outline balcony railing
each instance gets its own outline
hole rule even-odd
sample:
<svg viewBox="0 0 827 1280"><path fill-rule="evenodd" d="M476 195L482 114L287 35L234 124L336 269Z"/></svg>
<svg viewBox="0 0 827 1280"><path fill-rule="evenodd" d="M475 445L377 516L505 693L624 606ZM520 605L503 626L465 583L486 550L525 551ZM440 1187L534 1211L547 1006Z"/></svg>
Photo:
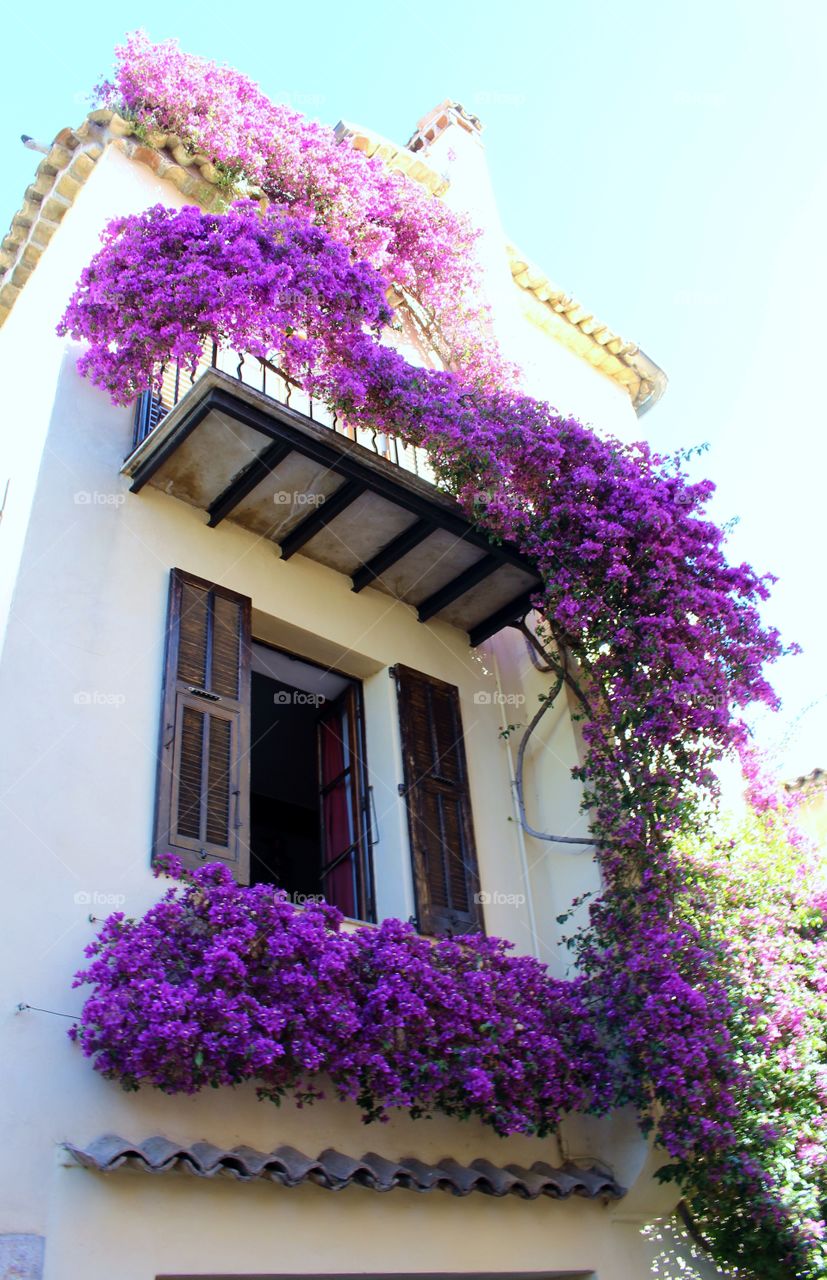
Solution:
<svg viewBox="0 0 827 1280"><path fill-rule="evenodd" d="M361 428L344 422L329 406L307 394L300 385L269 361L249 354L219 347L215 342L205 346L203 357L193 371L174 361L161 366L160 391L148 390L140 395L136 403L133 438L133 450L139 446L203 374L211 368L218 369L250 387L341 435L348 437L387 461L433 483L434 475L425 451L402 443L396 438L375 430Z"/></svg>

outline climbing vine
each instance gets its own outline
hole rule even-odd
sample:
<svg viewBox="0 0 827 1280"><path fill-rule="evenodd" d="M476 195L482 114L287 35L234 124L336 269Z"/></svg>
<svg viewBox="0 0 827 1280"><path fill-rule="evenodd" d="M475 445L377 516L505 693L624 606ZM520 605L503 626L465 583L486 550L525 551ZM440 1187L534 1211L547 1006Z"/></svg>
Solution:
<svg viewBox="0 0 827 1280"><path fill-rule="evenodd" d="M205 340L270 357L344 417L427 449L439 482L494 539L515 541L539 568L536 643L557 686L568 689L582 723L587 758L579 771L605 887L578 942L580 975L565 991L532 973L531 992L539 1007L567 1008L588 1041L557 1046L542 1059L519 1038L502 1040L489 1078L471 1077L467 1060L445 1091L394 1080L380 1064L414 1049L405 1027L377 1042L373 1060L338 1072L337 1046L287 1053L305 1072L327 1069L344 1096L361 1096L369 1115L391 1104L479 1114L502 1130L544 1131L563 1107L635 1103L671 1159L666 1175L678 1177L705 1214L743 1228L707 1232L722 1260L756 1267L763 1277L823 1275L818 1208L791 1193L777 1161L766 1158L765 1080L756 1069L757 1054L776 1051L764 1025L775 979L742 980L742 943L720 926L718 883L686 843L690 832L703 848L715 760L746 743L740 710L756 700L775 704L763 669L783 652L778 635L759 616L772 580L727 559L723 532L704 514L712 484L690 484L679 463L603 437L525 393L498 353L479 302L473 231L422 188L265 97L240 74L135 36L124 47L104 99L156 133L175 135L217 164L251 197L219 211L153 209L112 223L67 309L60 331L87 342L80 367L122 404L132 398L165 358L195 363ZM184 982L173 963L140 988L149 1001L139 1040L115 1047L127 992L108 978L113 957L136 936L123 921L108 926L87 979L97 984L80 1035L100 1068L132 1085L145 1080L165 1088L198 1088L214 1068L213 1048L198 1047L204 1069L193 1070L192 1048L199 1036L221 1036L222 1009L210 1005L209 1023L164 1022L162 1070L140 1053L153 1034L154 983ZM390 298L403 298L436 352L433 368L415 368L385 342ZM307 1088L273 1059L283 1028L266 1018L257 1025L255 1054L228 1072L258 1075L267 1089ZM505 971L498 944L455 943L450 956L464 974ZM381 990L414 940L387 925L393 945L376 953L366 971ZM261 961L252 923L239 951L221 951L220 981L242 981L237 965ZM516 1111L498 1083L502 1073L528 1081ZM590 1037L598 1037L611 1068L609 1085L594 1067ZM246 890L251 921L262 906L254 891ZM334 970L343 945L326 940ZM197 910L186 889L182 920ZM583 1077L570 1054L583 1053ZM417 1062L426 1082L434 1066Z"/></svg>

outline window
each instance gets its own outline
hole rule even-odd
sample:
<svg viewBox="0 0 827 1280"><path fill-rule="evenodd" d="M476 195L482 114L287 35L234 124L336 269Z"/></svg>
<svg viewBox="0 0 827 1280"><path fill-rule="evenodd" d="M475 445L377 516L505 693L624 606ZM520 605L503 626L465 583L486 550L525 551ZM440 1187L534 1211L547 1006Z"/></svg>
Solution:
<svg viewBox="0 0 827 1280"><path fill-rule="evenodd" d="M212 859L226 862L240 883L269 883L284 889L297 902L322 896L352 918L375 920L370 813L362 693L359 681L252 640L250 599L175 568L171 575L156 814L155 857L172 851L190 868ZM398 695L406 799L418 925L423 934L464 933L483 928L458 691L445 682L398 665L393 669Z"/></svg>

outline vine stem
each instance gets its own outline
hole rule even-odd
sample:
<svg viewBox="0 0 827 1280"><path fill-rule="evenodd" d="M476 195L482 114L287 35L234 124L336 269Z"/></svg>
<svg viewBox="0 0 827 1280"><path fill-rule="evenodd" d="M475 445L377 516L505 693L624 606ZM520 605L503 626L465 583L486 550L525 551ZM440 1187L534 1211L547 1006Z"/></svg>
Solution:
<svg viewBox="0 0 827 1280"><path fill-rule="evenodd" d="M534 733L543 717L556 700L562 690L565 680L565 672L556 667L549 655L544 653L544 658L550 665L550 669L558 670L557 680L551 692L543 697L541 706L532 718L522 738L518 747L514 781L520 826L527 835L546 842L584 847L597 845L598 841L590 837L572 837L543 832L533 827L528 821L525 802L524 777L525 754L531 737ZM515 624L525 635L530 635L524 619L519 624Z"/></svg>

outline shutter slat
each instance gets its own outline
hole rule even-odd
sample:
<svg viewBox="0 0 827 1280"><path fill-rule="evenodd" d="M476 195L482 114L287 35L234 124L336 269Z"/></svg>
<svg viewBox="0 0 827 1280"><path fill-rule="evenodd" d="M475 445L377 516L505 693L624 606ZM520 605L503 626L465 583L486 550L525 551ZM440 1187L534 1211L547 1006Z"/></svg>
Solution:
<svg viewBox="0 0 827 1280"><path fill-rule="evenodd" d="M231 841L230 820L231 762L231 722L211 714L209 718L209 745L207 779L208 793L206 799L206 834L208 842L229 848Z"/></svg>
<svg viewBox="0 0 827 1280"><path fill-rule="evenodd" d="M460 785L463 779L462 742L462 731L457 719L455 699L444 696L436 696L431 690L432 738L434 745L434 771L442 777Z"/></svg>
<svg viewBox="0 0 827 1280"><path fill-rule="evenodd" d="M209 601L207 592L188 581L184 581L182 585L180 607L178 662L177 679L202 688L206 682Z"/></svg>
<svg viewBox="0 0 827 1280"><path fill-rule="evenodd" d="M469 909L468 881L475 873L475 868L467 863L463 826L462 799L449 796L440 791L423 786L421 790L419 811L416 818L419 840L426 855L428 879L431 899L434 905L467 914Z"/></svg>
<svg viewBox="0 0 827 1280"><path fill-rule="evenodd" d="M155 857L174 852L190 868L210 859L225 861L243 884L249 881L249 793L251 600L222 587L173 569L171 579L156 818Z"/></svg>
<svg viewBox="0 0 827 1280"><path fill-rule="evenodd" d="M479 887L458 691L454 685L400 666L396 670L412 857L420 930L424 933L461 933L481 930L482 916L476 897Z"/></svg>
<svg viewBox="0 0 827 1280"><path fill-rule="evenodd" d="M237 604L217 594L214 599L214 622L210 690L217 694L236 699L239 694L239 657L241 612Z"/></svg>
<svg viewBox="0 0 827 1280"><path fill-rule="evenodd" d="M179 759L179 776L177 814L177 830L179 834L199 841L201 833L201 802L205 716L191 707L185 706L182 711L181 748Z"/></svg>
<svg viewBox="0 0 827 1280"><path fill-rule="evenodd" d="M451 798L443 796L441 800L442 809L444 849L446 854L450 907L454 910L461 912L469 912L469 873L472 869L467 864L462 807L463 801L459 798Z"/></svg>

